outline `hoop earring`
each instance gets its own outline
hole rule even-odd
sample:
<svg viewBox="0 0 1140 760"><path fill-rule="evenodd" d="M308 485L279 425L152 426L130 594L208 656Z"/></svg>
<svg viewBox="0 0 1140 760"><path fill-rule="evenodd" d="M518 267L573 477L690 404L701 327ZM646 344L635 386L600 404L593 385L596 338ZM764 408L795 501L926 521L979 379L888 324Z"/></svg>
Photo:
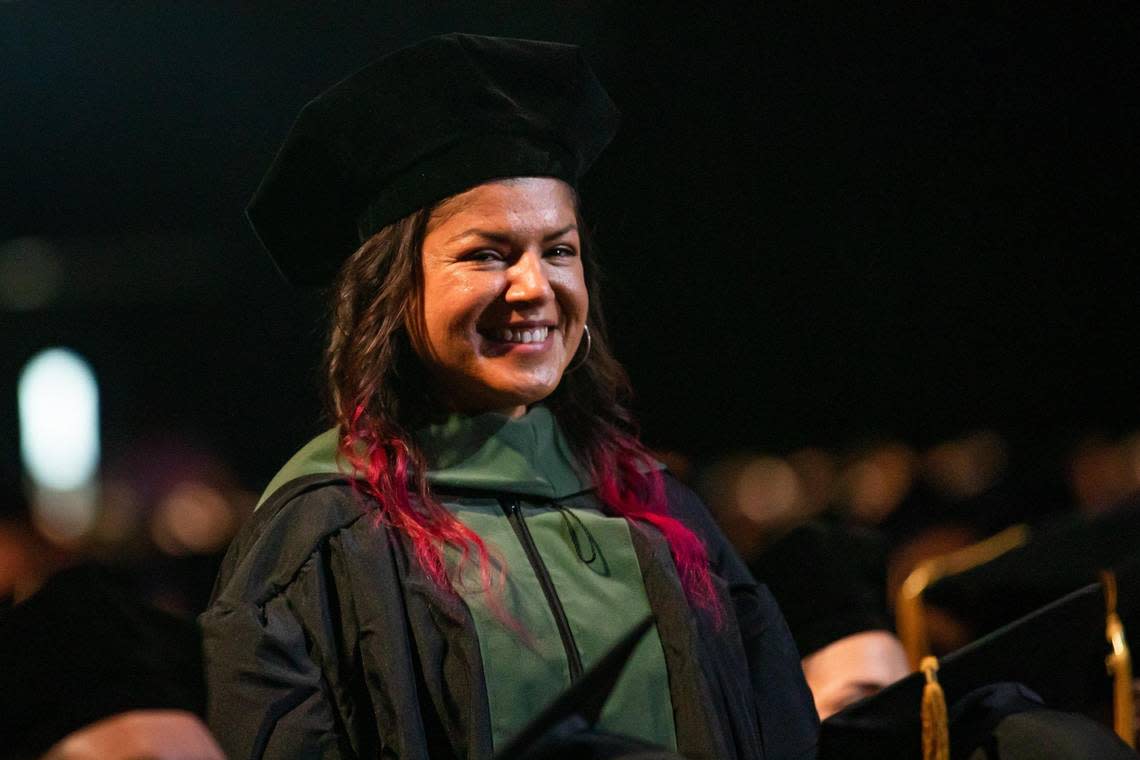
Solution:
<svg viewBox="0 0 1140 760"><path fill-rule="evenodd" d="M586 361L590 353L592 346L592 340L588 325L583 325L585 340L586 338L586 349L581 358L567 368L566 373L572 372L580 368Z"/></svg>

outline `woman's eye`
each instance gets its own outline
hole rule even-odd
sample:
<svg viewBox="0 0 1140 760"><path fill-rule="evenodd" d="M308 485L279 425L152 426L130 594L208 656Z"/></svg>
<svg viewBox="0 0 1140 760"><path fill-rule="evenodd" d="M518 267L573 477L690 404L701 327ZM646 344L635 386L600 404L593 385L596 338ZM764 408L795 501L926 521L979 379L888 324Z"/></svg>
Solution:
<svg viewBox="0 0 1140 760"><path fill-rule="evenodd" d="M547 253L546 255L558 257L573 257L577 255L576 251L573 247L564 245L562 246L557 246L551 249Z"/></svg>
<svg viewBox="0 0 1140 760"><path fill-rule="evenodd" d="M467 260L479 262L490 262L503 260L504 258L499 252L491 249L484 249L470 253L465 257Z"/></svg>

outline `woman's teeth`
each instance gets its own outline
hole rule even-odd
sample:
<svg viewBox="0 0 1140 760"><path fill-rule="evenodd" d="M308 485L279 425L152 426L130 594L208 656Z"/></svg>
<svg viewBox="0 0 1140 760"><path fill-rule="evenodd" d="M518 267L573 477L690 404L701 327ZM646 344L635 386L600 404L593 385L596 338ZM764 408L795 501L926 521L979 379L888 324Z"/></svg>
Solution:
<svg viewBox="0 0 1140 760"><path fill-rule="evenodd" d="M501 341L517 343L539 343L545 341L549 332L549 327L538 327L529 329L521 330L507 328L499 329L494 332L494 337Z"/></svg>

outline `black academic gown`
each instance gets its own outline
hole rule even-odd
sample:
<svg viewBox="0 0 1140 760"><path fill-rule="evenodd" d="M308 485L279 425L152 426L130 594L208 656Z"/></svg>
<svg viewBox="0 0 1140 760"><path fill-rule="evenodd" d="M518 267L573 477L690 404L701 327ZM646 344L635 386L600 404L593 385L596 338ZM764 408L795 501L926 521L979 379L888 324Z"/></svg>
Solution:
<svg viewBox="0 0 1140 760"><path fill-rule="evenodd" d="M235 541L224 563L211 608L202 616L209 697L208 722L231 760L243 758L490 758L493 752L483 668L472 616L461 598L441 591L423 574L402 536L382 525L342 477L317 474L296 479L274 492ZM665 476L670 510L705 541L728 621L721 628L687 604L663 535L648 526L633 523L631 533L665 655L679 754L708 760L814 758L818 723L793 642L772 595L754 581L707 514L697 497L672 477ZM589 493L574 498L570 506L599 506Z"/></svg>

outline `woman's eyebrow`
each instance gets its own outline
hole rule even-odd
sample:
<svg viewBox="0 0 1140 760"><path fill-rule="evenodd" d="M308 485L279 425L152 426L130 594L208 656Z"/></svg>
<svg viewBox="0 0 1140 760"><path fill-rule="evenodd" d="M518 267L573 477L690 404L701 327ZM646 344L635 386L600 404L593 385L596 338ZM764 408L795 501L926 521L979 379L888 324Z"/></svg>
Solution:
<svg viewBox="0 0 1140 760"><path fill-rule="evenodd" d="M450 238L447 242L450 243L469 236L475 236L503 244L512 242L512 234L475 228L470 228ZM577 230L577 226L574 222L564 227L546 234L541 240L545 243L561 237L572 231Z"/></svg>
<svg viewBox="0 0 1140 760"><path fill-rule="evenodd" d="M572 223L558 230L552 232L544 236L543 242L548 242L563 236L572 231L578 230L576 224Z"/></svg>

